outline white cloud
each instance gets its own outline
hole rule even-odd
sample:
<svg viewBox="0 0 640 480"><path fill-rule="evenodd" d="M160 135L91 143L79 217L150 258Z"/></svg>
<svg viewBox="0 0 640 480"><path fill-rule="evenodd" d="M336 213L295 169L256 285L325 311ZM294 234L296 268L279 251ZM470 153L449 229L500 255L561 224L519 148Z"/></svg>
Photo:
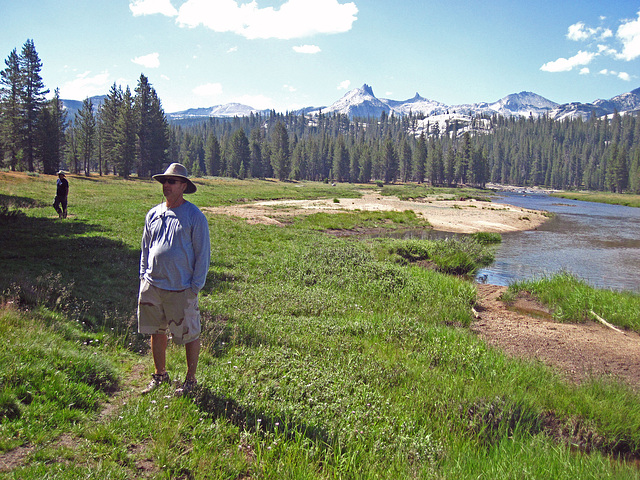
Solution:
<svg viewBox="0 0 640 480"><path fill-rule="evenodd" d="M540 67L541 70L549 72L561 72L570 71L576 67L589 64L597 54L590 52L580 51L570 59L562 58L546 63Z"/></svg>
<svg viewBox="0 0 640 480"><path fill-rule="evenodd" d="M232 53L238 51L238 47L236 46L232 46L234 47L230 47L227 51L227 53Z"/></svg>
<svg viewBox="0 0 640 480"><path fill-rule="evenodd" d="M630 20L624 23L619 26L616 35L618 39L622 42L623 46L622 52L618 56L618 58L629 61L633 60L639 56L640 56L640 11L637 20Z"/></svg>
<svg viewBox="0 0 640 480"><path fill-rule="evenodd" d="M157 14L162 14L168 16L174 16L178 14L178 12L173 6L169 0L134 0L128 5L134 16Z"/></svg>
<svg viewBox="0 0 640 480"><path fill-rule="evenodd" d="M617 76L622 80L627 81L631 81L631 77L628 73L624 72L620 72Z"/></svg>
<svg viewBox="0 0 640 480"><path fill-rule="evenodd" d="M337 0L288 0L277 9L270 7L260 8L255 0L241 4L236 0L187 0L179 9L177 23L181 26L193 28L202 25L217 32L232 32L250 39L265 39L269 38L286 39L302 38L318 34L329 34L342 33L350 30L358 12L356 5L352 2L342 4Z"/></svg>
<svg viewBox="0 0 640 480"><path fill-rule="evenodd" d="M337 88L339 90L347 90L349 87L351 82L348 80L347 80L340 82L340 83Z"/></svg>
<svg viewBox="0 0 640 480"><path fill-rule="evenodd" d="M590 69L588 67L584 67L580 70L580 74L582 75L586 75L590 73Z"/></svg>
<svg viewBox="0 0 640 480"><path fill-rule="evenodd" d="M132 62L143 66L146 68L158 68L160 65L159 57L159 53L155 52L150 54L142 56L137 57L131 60Z"/></svg>
<svg viewBox="0 0 640 480"><path fill-rule="evenodd" d="M205 97L216 97L222 94L223 89L221 83L206 83L208 84L199 85L193 89L193 93L198 96Z"/></svg>
<svg viewBox="0 0 640 480"><path fill-rule="evenodd" d="M570 26L569 25L567 36L570 40L577 41L584 41L594 37L602 40L613 36L613 33L610 29L601 27L595 28L587 27L583 22L579 22Z"/></svg>
<svg viewBox="0 0 640 480"><path fill-rule="evenodd" d="M581 22L576 23L576 24L569 26L567 36L570 40L579 41L585 40L589 38L589 34L586 29L585 24Z"/></svg>
<svg viewBox="0 0 640 480"><path fill-rule="evenodd" d="M603 69L599 71L599 74L604 75L614 74L615 76L615 72L612 72L607 69Z"/></svg>
<svg viewBox="0 0 640 480"><path fill-rule="evenodd" d="M298 90L293 86L285 84L284 86L283 84L283 89L284 89L289 92L295 92Z"/></svg>
<svg viewBox="0 0 640 480"><path fill-rule="evenodd" d="M610 47L606 45L599 44L598 47L598 51L600 54L613 56L617 56L619 54L618 53L615 49Z"/></svg>
<svg viewBox="0 0 640 480"><path fill-rule="evenodd" d="M321 51L320 47L319 47L315 45L301 45L299 46L295 46L294 45L293 50L298 53L311 54L319 53Z"/></svg>
<svg viewBox="0 0 640 480"><path fill-rule="evenodd" d="M105 94L109 89L112 83L109 79L109 73L105 71L99 74L91 75L91 72L88 71L82 74L77 75L75 79L68 82L61 87L60 88L60 94L61 98L74 99L82 100L88 97Z"/></svg>

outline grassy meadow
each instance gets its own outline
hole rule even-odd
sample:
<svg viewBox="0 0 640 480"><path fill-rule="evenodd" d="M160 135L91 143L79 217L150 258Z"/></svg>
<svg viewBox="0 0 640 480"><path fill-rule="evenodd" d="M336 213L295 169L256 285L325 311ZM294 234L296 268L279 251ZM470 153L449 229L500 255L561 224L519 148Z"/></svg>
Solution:
<svg viewBox="0 0 640 480"><path fill-rule="evenodd" d="M593 202L636 207L640 207L640 195L636 194L624 193L594 192L564 192L560 193L554 193L553 196L575 200L588 201Z"/></svg>
<svg viewBox="0 0 640 480"><path fill-rule="evenodd" d="M70 176L69 218L60 221L52 207L56 177L0 172L0 293L0 479L144 478L183 479L403 479L640 478L640 468L628 457L640 458L640 393L609 379L597 378L577 386L538 362L510 358L482 342L469 330L476 293L472 271L492 261L495 234L433 241L329 235L325 230L429 228L427 222L412 212L380 213L363 211L292 218L285 226L251 225L239 218L208 214L212 248L211 268L200 300L203 326L198 389L193 398L173 398L169 386L143 397L137 393L148 381L153 370L147 339L136 333L139 245L146 211L162 200L161 185L151 180ZM380 191L376 185L338 185L210 178L196 180L199 191L188 199L200 207L273 199L350 198L365 190ZM183 348L169 344L167 363L172 379L183 379L186 370ZM589 294L593 310L618 300ZM406 187L406 199L426 195L416 185ZM628 309L637 311L640 300L632 295ZM581 321L579 310L562 321ZM639 331L638 323L622 325Z"/></svg>

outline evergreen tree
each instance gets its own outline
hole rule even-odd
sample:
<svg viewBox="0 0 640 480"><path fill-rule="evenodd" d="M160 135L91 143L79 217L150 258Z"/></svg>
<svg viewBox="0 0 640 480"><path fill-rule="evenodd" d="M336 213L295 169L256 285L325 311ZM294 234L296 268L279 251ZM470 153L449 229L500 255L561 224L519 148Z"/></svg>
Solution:
<svg viewBox="0 0 640 480"><path fill-rule="evenodd" d="M265 169L263 163L262 145L263 141L262 129L260 127L256 127L251 130L250 137L250 166L249 173L252 178L264 178L264 173Z"/></svg>
<svg viewBox="0 0 640 480"><path fill-rule="evenodd" d="M339 182L349 182L349 155L342 135L339 135L334 145L333 160L333 177Z"/></svg>
<svg viewBox="0 0 640 480"><path fill-rule="evenodd" d="M19 60L20 64L20 75L22 79L21 84L21 105L24 124L24 154L27 167L29 171L35 171L35 155L36 149L38 121L40 117L40 113L46 101L45 96L49 91L45 87L40 74L42 64L37 54L33 40L27 40L23 47Z"/></svg>
<svg viewBox="0 0 640 480"><path fill-rule="evenodd" d="M403 182L407 182L411 179L412 175L412 150L405 136L400 143L399 154L400 171L399 173L401 178Z"/></svg>
<svg viewBox="0 0 640 480"><path fill-rule="evenodd" d="M385 183L393 183L397 179L398 169L398 157L394 148L391 138L388 137L384 143L381 153L381 157L383 169L383 177Z"/></svg>
<svg viewBox="0 0 640 480"><path fill-rule="evenodd" d="M116 136L116 125L122 103L123 90L114 83L111 88L106 98L100 107L98 114L98 126L101 149L102 162L100 164L99 169L102 173L102 164L104 164L104 172L108 173L110 165L115 167L117 154L116 145L117 141Z"/></svg>
<svg viewBox="0 0 640 480"><path fill-rule="evenodd" d="M92 101L87 97L83 102L81 110L75 116L75 123L77 131L78 150L86 177L90 175L91 162L93 158L96 138L96 122L94 114Z"/></svg>
<svg viewBox="0 0 640 480"><path fill-rule="evenodd" d="M21 109L22 78L20 74L20 60L15 48L5 61L6 68L1 72L0 87L0 141L4 150L8 156L7 162L10 169L14 171L18 168L22 157L23 129L23 123ZM0 163L4 162L5 158L0 158Z"/></svg>
<svg viewBox="0 0 640 480"><path fill-rule="evenodd" d="M138 83L134 102L137 124L137 167L138 175L142 177L149 177L152 172L161 171L166 157L166 151L169 147L168 140L168 125L159 98L149 82L147 77L141 74Z"/></svg>
<svg viewBox="0 0 640 480"><path fill-rule="evenodd" d="M353 148L351 153L348 155L350 160L349 175L350 181L355 183L359 181L361 168L360 161L360 154L359 149Z"/></svg>
<svg viewBox="0 0 640 480"><path fill-rule="evenodd" d="M290 162L289 143L288 133L283 123L279 121L275 126L272 133L271 150L271 165L275 174L279 180L285 180L289 178L290 170L291 166Z"/></svg>
<svg viewBox="0 0 640 480"><path fill-rule="evenodd" d="M67 128L66 112L63 108L58 89L56 89L54 97L42 111L40 122L38 149L39 155L42 160L43 173L48 174L55 174L62 164L65 139L65 132Z"/></svg>
<svg viewBox="0 0 640 480"><path fill-rule="evenodd" d="M221 174L220 170L221 156L221 148L219 142L214 133L210 133L207 137L207 141L205 149L205 160L206 174L209 176L218 176Z"/></svg>
<svg viewBox="0 0 640 480"><path fill-rule="evenodd" d="M422 183L425 179L427 163L427 148L426 139L423 131L419 137L415 147L413 150L412 160L414 173L413 179L419 183Z"/></svg>
<svg viewBox="0 0 640 480"><path fill-rule="evenodd" d="M231 141L231 151L228 174L232 177L240 178L244 178L245 175L250 164L250 155L249 142L243 129L239 128L233 135Z"/></svg>
<svg viewBox="0 0 640 480"><path fill-rule="evenodd" d="M133 97L128 86L124 92L118 114L115 127L115 165L117 168L118 175L125 178L129 177L135 164L136 156L136 139L137 125Z"/></svg>
<svg viewBox="0 0 640 480"><path fill-rule="evenodd" d="M454 185L456 155L455 151L452 145L449 145L446 156L446 160L444 166L444 172L445 180L446 184L450 185Z"/></svg>

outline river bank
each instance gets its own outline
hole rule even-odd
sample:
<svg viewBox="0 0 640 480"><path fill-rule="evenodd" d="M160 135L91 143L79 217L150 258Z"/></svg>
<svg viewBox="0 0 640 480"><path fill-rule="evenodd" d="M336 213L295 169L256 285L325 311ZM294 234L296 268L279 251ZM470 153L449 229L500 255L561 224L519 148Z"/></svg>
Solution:
<svg viewBox="0 0 640 480"><path fill-rule="evenodd" d="M506 204L479 201L474 199L458 200L444 200L439 196L428 197L409 201L393 196L383 196L378 193L365 192L360 198L347 198L304 200L276 200L237 205L204 208L209 213L230 215L246 219L247 223L262 224L284 224L288 217L313 214L317 212L334 213L357 210L368 211L400 211L411 210L426 219L432 226L434 230L456 233L492 232L503 233L536 229L549 218L546 212L512 206Z"/></svg>

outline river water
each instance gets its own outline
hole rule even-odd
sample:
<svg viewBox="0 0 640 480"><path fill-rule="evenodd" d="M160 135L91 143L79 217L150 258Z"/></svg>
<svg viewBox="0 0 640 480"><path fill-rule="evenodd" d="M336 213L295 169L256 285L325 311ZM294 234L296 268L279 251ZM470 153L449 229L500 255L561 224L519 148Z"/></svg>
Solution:
<svg viewBox="0 0 640 480"><path fill-rule="evenodd" d="M487 283L506 286L515 281L533 279L563 271L570 272L595 287L640 292L640 208L629 207L563 199L541 194L502 192L494 201L520 207L551 212L556 215L536 230L502 234L502 242L497 251L495 261L492 265L479 271L478 278Z"/></svg>

